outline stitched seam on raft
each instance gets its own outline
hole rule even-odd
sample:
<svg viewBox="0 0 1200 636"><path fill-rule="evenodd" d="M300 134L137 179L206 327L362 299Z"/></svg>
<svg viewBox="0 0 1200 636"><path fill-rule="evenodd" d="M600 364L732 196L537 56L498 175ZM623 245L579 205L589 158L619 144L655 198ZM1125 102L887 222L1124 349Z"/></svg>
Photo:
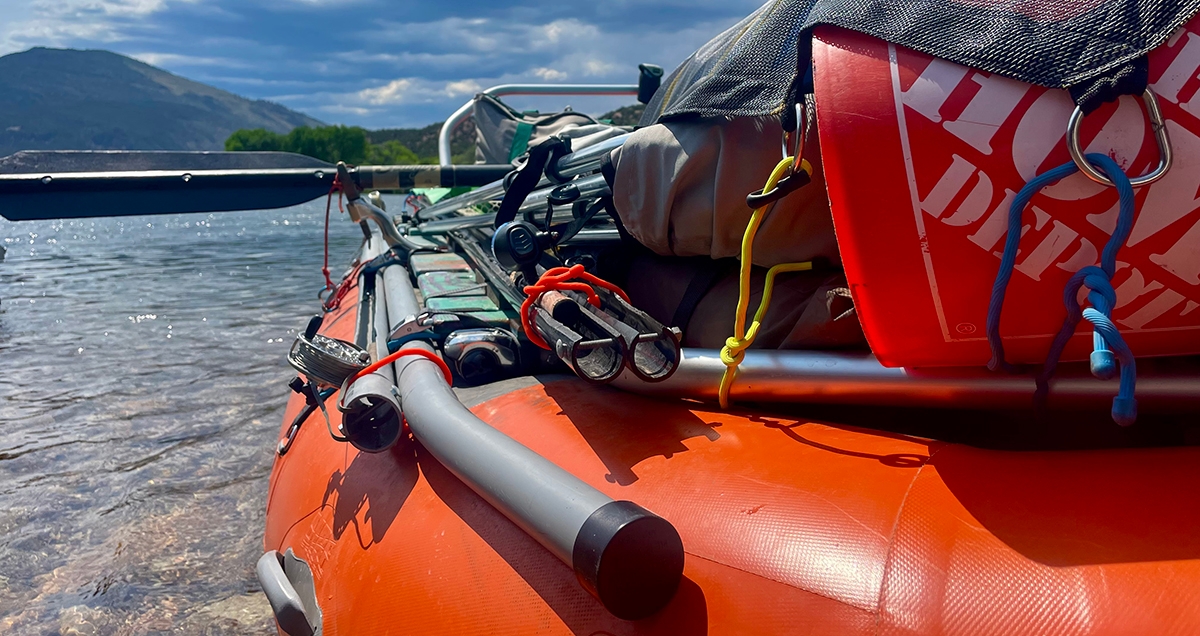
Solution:
<svg viewBox="0 0 1200 636"><path fill-rule="evenodd" d="M918 468L906 490L897 511L890 536L887 554L884 565L884 569L875 610L876 620L875 634L880 634L883 626L883 610L884 596L893 560L899 523L913 488L922 471L931 463L933 458L943 449L954 445L946 444L931 452L928 459Z"/></svg>
<svg viewBox="0 0 1200 636"><path fill-rule="evenodd" d="M872 612L869 609L843 599L800 586L775 578L751 571L685 550L685 554L697 559L700 559L727 568L738 571L757 578L789 587L816 596L837 602L837 603L865 612Z"/></svg>

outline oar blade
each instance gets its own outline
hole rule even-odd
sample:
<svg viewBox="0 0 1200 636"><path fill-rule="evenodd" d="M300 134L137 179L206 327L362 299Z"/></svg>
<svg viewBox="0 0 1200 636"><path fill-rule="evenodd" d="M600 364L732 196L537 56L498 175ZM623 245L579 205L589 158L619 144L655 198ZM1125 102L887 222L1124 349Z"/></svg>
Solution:
<svg viewBox="0 0 1200 636"><path fill-rule="evenodd" d="M329 192L335 172L334 166L314 158L291 153L270 152L91 151L22 151L0 159L0 215L13 221L246 210L286 207L306 202Z"/></svg>
<svg viewBox="0 0 1200 636"><path fill-rule="evenodd" d="M18 151L0 159L0 174L36 174L121 172L170 171L258 170L306 168L333 170L334 166L318 159L299 154L283 152L154 151L105 150L95 151L59 150L40 151Z"/></svg>

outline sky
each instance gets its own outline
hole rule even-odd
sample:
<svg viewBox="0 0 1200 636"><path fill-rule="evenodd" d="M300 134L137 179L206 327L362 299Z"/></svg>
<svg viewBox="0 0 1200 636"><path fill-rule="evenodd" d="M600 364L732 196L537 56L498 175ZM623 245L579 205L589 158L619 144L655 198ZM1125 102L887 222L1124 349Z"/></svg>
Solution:
<svg viewBox="0 0 1200 636"><path fill-rule="evenodd" d="M326 122L377 128L421 126L440 121L482 88L498 84L518 82L636 83L638 62L657 63L670 71L698 47L757 8L763 0L606 0L584 3L561 0L423 0L0 0L0 55L39 46L111 50L246 97L272 100ZM635 101L632 97L508 99L517 108L539 107L547 109L569 103L578 110L597 113Z"/></svg>

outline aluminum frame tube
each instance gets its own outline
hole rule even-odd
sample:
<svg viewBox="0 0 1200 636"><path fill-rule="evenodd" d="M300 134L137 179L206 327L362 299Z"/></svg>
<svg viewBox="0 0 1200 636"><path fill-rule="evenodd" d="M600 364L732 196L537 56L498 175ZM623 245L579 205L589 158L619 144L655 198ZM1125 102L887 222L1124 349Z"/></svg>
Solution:
<svg viewBox="0 0 1200 636"><path fill-rule="evenodd" d="M340 434L350 439L350 443L360 450L368 452L380 452L389 448L396 442L401 431L399 403L391 393L391 387L395 385L394 368L386 366L351 383L349 388L340 395L337 406L343 415ZM367 404L379 405L380 401L391 405L396 419L387 423L387 441L381 444L377 438L359 439L358 434L368 429L362 429L372 410ZM369 340L366 348L371 355L372 360L378 360L388 355L387 339L389 326L385 312L376 311L369 326ZM374 231L363 250L363 258L373 258L387 250L382 237ZM375 286L376 307L381 307L386 300L386 291L379 285Z"/></svg>
<svg viewBox="0 0 1200 636"><path fill-rule="evenodd" d="M1032 406L1036 385L1034 376L990 372L982 368L932 368L920 369L886 368L871 355L836 352L748 350L730 392L731 400L747 402L786 402L921 407L978 408L1007 408ZM1186 359L1147 359L1138 361L1137 397L1139 409L1148 412L1200 411L1200 359ZM647 395L716 401L719 382L725 368L717 350L684 349L676 374L661 383L646 383L626 373L612 383L621 389ZM1117 392L1114 383L1097 380L1088 373L1085 365L1063 364L1050 384L1047 406L1052 408L1105 407Z"/></svg>
<svg viewBox="0 0 1200 636"><path fill-rule="evenodd" d="M409 230L412 235L424 236L443 234L451 231L493 226L496 216L496 212L477 215L473 215L428 221ZM529 195L517 212L522 216L529 215L539 224L544 217L547 199L552 191L563 184L548 184ZM601 175L595 175L571 181L580 189L580 199L592 199L610 194L610 188ZM562 205L557 208L552 217L552 224L571 222L575 218L569 205Z"/></svg>
<svg viewBox="0 0 1200 636"><path fill-rule="evenodd" d="M627 140L629 135L625 134L604 140L563 156L552 167L551 172L565 179L591 172L599 169L605 156L615 149L622 146Z"/></svg>
<svg viewBox="0 0 1200 636"><path fill-rule="evenodd" d="M638 85L570 84L506 84L483 89L482 93L496 97L512 95L638 95ZM438 142L439 164L443 166L452 166L451 138L453 131L472 114L474 100L471 100L455 111L445 122L439 132Z"/></svg>
<svg viewBox="0 0 1200 636"><path fill-rule="evenodd" d="M628 138L628 134L610 138L561 157L552 167L551 172L564 179L569 179L598 170L605 155L624 144ZM502 179L448 200L441 201L418 212L415 216L420 220L425 220L453 212L473 204L495 198L501 198L505 191ZM538 184L538 188L555 185L548 179L543 178Z"/></svg>
<svg viewBox="0 0 1200 636"><path fill-rule="evenodd" d="M661 609L672 598L682 576L683 550L677 531L667 522L630 502L616 501L479 419L460 402L434 362L412 356L399 359L394 366L404 414L415 439L454 475L575 571L582 585L601 600L614 615L627 619L643 618ZM406 269L394 264L380 272L388 321L396 323L420 311ZM429 344L415 340L403 346L433 351Z"/></svg>

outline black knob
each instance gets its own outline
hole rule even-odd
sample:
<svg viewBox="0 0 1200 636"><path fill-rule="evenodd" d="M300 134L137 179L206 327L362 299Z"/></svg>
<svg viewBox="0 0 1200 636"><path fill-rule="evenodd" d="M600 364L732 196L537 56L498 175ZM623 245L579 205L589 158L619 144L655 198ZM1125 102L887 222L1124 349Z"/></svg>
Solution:
<svg viewBox="0 0 1200 636"><path fill-rule="evenodd" d="M548 196L548 202L553 205L565 205L573 202L580 198L581 193L578 187L575 183L568 183L553 189Z"/></svg>
<svg viewBox="0 0 1200 636"><path fill-rule="evenodd" d="M500 225L496 230L492 240L492 250L498 262L507 269L512 270L527 268L538 262L541 257L541 248L537 228L524 221L514 221Z"/></svg>
<svg viewBox="0 0 1200 636"><path fill-rule="evenodd" d="M304 335L305 339L310 340L318 333L323 323L324 316L320 315L315 315L310 320L305 330Z"/></svg>
<svg viewBox="0 0 1200 636"><path fill-rule="evenodd" d="M644 104L648 104L660 86L662 78L664 74L664 69L660 66L649 64L639 64L639 70L638 93L637 98L640 103Z"/></svg>

